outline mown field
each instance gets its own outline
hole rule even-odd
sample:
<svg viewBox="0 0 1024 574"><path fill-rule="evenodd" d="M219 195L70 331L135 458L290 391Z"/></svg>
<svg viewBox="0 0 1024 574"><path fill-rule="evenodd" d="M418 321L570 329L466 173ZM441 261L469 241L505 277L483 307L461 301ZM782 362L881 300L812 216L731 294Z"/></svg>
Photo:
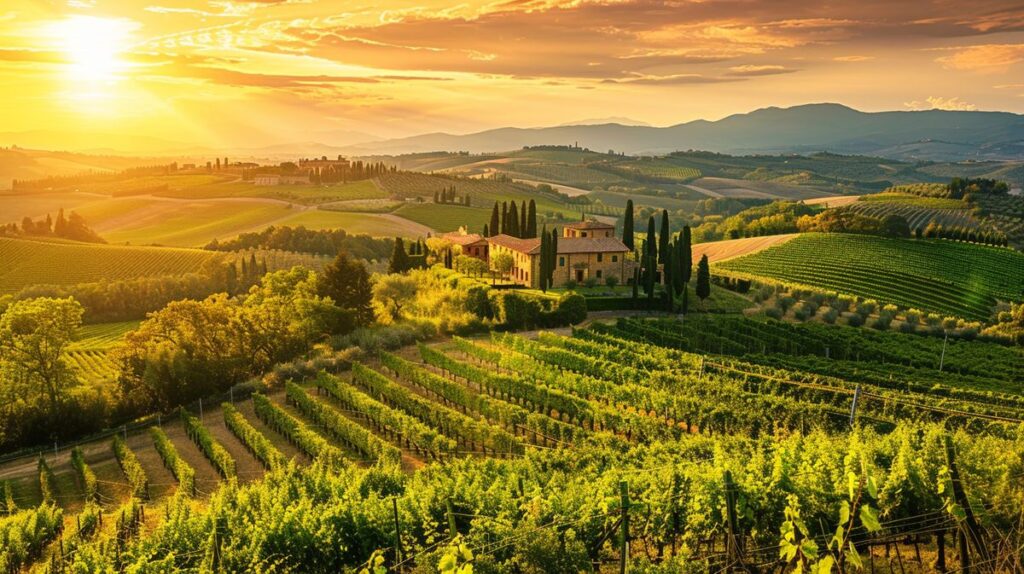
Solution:
<svg viewBox="0 0 1024 574"><path fill-rule="evenodd" d="M54 242L0 237L0 260L5 263L0 268L0 293L12 293L30 285L63 285L161 275L175 275L198 271L205 262L222 256L218 253L193 249L141 247Z"/></svg>
<svg viewBox="0 0 1024 574"><path fill-rule="evenodd" d="M478 339L460 338L362 358L348 371L316 378L193 416L164 418L162 427L86 444L77 468L67 451L45 456L53 475L37 472L34 457L0 464L0 480L9 481L18 513L0 520L0 530L15 533L15 566L37 562L46 572L162 566L169 570L243 571L272 562L277 569L328 572L359 568L380 548L383 565L433 569L457 534L474 563L554 573L611 569L624 557L632 567L697 565L710 572L731 563L779 566L780 527L797 503L803 520L826 530L851 526L859 557L881 572L903 571L885 550L901 552L908 567L928 569L913 553L934 557L937 543L944 546L949 569L959 565L951 546L957 526L936 490L953 455L963 489L985 510L993 532L1009 533L1019 516L1021 440L1017 429L1024 420L1024 376L1020 350L982 342L953 341L944 350L941 339L820 325L796 325L731 316L692 315L684 319L622 319L575 330L571 336L542 332L533 337L497 333ZM630 552L614 540L626 516ZM730 537L747 550L727 556L723 548ZM43 523L67 525L60 544L54 527L34 528ZM851 406L856 392L855 431L850 430ZM842 515L843 502L865 509ZM734 497L745 509L729 518ZM47 491L56 505L36 506ZM98 487L97 505L83 504ZM928 536L918 536L926 519Z"/></svg>
<svg viewBox="0 0 1024 574"><path fill-rule="evenodd" d="M989 320L997 301L1024 301L1024 254L1012 250L944 240L914 240L843 234L804 234L789 241L748 256L720 263L716 268L728 274L792 283L867 298L908 308L975 320Z"/></svg>

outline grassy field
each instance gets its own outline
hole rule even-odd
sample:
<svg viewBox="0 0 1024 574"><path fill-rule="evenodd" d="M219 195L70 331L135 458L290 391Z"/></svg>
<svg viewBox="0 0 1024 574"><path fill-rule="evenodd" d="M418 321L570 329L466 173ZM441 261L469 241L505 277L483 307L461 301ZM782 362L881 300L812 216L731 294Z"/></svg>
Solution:
<svg viewBox="0 0 1024 574"><path fill-rule="evenodd" d="M256 200L204 200L188 201L151 198L128 197L115 199L85 207L79 211L97 232L111 243L122 243L184 247L199 247L214 239L226 239L246 231L255 230L288 217L294 212L285 204Z"/></svg>
<svg viewBox="0 0 1024 574"><path fill-rule="evenodd" d="M784 243L745 257L730 260L716 265L718 270L733 274L806 285L930 312L978 320L988 319L997 300L1024 301L1024 254L1010 250L942 240L908 240L844 234L805 234Z"/></svg>
<svg viewBox="0 0 1024 574"><path fill-rule="evenodd" d="M472 232L480 233L484 225L489 223L492 211L490 208L482 208L426 203L421 204L409 203L395 211L396 215L415 222L441 232L455 231L461 226L465 226Z"/></svg>
<svg viewBox="0 0 1024 574"><path fill-rule="evenodd" d="M236 180L231 182L211 183L184 188L168 190L157 194L163 196L190 199L203 199L227 197L243 197L275 199L307 205L314 205L336 201L385 198L385 193L370 180L366 180L326 186L320 185L301 185L257 186L250 182Z"/></svg>
<svg viewBox="0 0 1024 574"><path fill-rule="evenodd" d="M342 229L351 234L364 234L380 237L391 237L395 236L410 237L424 237L429 230L421 227L417 223L400 218L394 217L389 214L378 214L358 212L342 212L330 210L310 210L297 213L293 216L281 221L278 225L295 226L304 226L309 229Z"/></svg>
<svg viewBox="0 0 1024 574"><path fill-rule="evenodd" d="M0 259L5 265L0 266L0 293L12 293L30 285L43 284L72 284L158 275L174 275L198 270L204 262L221 256L213 252L185 249L48 242L0 237Z"/></svg>

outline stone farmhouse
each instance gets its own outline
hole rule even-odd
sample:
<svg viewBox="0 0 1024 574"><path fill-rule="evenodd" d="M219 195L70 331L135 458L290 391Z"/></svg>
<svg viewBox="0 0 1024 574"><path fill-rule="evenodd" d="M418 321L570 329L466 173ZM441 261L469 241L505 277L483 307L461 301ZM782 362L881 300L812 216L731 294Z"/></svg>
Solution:
<svg viewBox="0 0 1024 574"><path fill-rule="evenodd" d="M614 226L596 221L582 221L566 225L558 241L553 286L560 287L571 279L579 283L593 278L600 282L606 281L609 276L614 276L623 284L632 277L634 262L626 257L631 250L614 235ZM541 240L537 238L524 239L501 234L485 239L489 245L488 259L504 252L512 256L514 263L510 276L511 280L519 284L533 288L539 287Z"/></svg>

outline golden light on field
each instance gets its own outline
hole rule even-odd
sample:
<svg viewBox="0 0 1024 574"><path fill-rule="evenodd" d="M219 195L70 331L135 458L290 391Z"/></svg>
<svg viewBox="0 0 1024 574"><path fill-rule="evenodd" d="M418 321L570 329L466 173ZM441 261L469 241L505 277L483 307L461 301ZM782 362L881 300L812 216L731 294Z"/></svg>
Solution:
<svg viewBox="0 0 1024 574"><path fill-rule="evenodd" d="M100 81L112 81L127 67L121 56L127 49L130 38L130 26L124 22L119 20L77 15L55 22L49 31L69 60L68 72L75 80Z"/></svg>

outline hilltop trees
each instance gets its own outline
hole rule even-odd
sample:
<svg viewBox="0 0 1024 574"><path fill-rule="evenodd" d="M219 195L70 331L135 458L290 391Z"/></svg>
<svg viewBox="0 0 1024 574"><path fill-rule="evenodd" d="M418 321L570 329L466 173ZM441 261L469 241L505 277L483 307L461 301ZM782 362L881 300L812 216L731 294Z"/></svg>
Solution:
<svg viewBox="0 0 1024 574"><path fill-rule="evenodd" d="M49 236L91 243L106 243L106 241L90 228L83 217L72 211L69 217L65 218L63 208L60 208L56 221L48 214L37 222L28 217L24 217L20 225L12 223L0 227L0 235L21 236Z"/></svg>
<svg viewBox="0 0 1024 574"><path fill-rule="evenodd" d="M669 216L667 210L662 210L661 223L659 239L659 245L658 262L663 265L668 263L670 255L669 250L670 235L671 235L669 224Z"/></svg>

